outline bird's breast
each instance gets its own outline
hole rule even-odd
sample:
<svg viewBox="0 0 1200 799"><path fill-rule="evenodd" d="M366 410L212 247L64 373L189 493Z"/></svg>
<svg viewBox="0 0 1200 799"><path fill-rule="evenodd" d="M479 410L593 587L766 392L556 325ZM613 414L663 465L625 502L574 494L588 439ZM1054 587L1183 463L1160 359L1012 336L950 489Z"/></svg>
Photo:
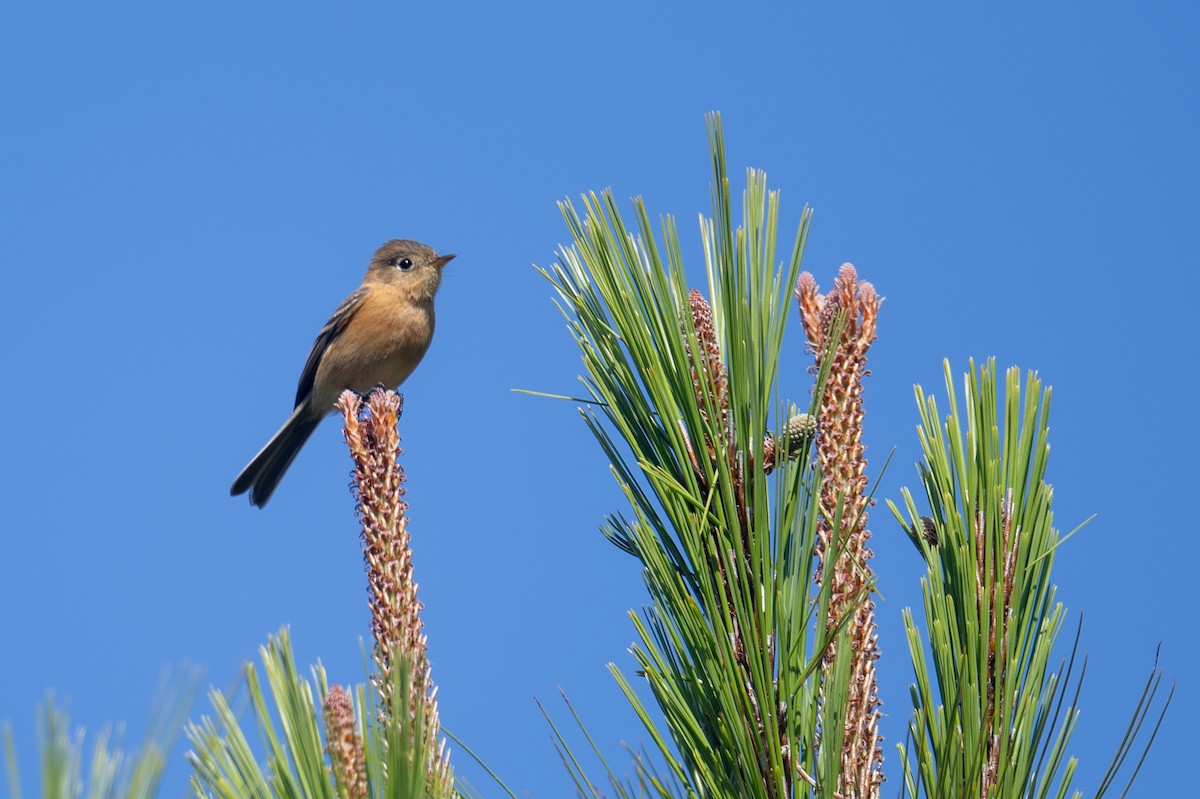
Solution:
<svg viewBox="0 0 1200 799"><path fill-rule="evenodd" d="M418 301L374 286L344 329L330 344L323 356L317 371L315 386L323 394L330 394L327 404L322 396L320 405L330 405L346 387L363 394L380 383L391 389L402 384L419 364L430 345L435 327L435 317L432 302Z"/></svg>

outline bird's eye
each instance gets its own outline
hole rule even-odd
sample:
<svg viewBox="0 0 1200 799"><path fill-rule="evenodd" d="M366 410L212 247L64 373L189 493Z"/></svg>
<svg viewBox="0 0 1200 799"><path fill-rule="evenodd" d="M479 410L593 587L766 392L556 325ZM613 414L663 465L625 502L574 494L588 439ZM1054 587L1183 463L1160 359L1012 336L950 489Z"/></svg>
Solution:
<svg viewBox="0 0 1200 799"><path fill-rule="evenodd" d="M407 258L400 258L395 261L395 266L402 271L408 271L414 266L411 260Z"/></svg>

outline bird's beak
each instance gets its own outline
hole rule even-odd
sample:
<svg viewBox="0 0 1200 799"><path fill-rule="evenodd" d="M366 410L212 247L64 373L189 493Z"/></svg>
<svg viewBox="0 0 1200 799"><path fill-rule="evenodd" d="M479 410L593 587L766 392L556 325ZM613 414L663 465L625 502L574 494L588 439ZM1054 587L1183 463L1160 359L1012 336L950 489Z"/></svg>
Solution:
<svg viewBox="0 0 1200 799"><path fill-rule="evenodd" d="M440 269L456 257L456 254L451 254L441 255L434 259L433 265Z"/></svg>

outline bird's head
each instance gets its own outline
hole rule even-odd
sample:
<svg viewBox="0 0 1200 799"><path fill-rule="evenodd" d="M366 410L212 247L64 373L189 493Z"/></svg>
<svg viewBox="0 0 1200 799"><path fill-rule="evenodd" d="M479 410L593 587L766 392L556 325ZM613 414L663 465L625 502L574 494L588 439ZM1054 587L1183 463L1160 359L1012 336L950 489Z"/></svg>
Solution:
<svg viewBox="0 0 1200 799"><path fill-rule="evenodd" d="M432 299L440 285L443 267L454 258L454 254L440 255L432 248L422 243L406 239L396 239L386 243L377 250L372 258L364 283L383 283L410 290L414 297Z"/></svg>

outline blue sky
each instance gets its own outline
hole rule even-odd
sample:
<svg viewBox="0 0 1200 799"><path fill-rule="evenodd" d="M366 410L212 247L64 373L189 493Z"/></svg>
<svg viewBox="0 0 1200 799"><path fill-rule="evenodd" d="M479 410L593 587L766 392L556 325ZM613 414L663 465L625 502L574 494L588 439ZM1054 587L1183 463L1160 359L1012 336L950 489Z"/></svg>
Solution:
<svg viewBox="0 0 1200 799"><path fill-rule="evenodd" d="M415 558L442 718L521 793L561 797L570 788L533 697L562 717L560 685L615 760L620 742L645 740L604 665L631 669L629 611L645 601L636 565L596 532L603 514L624 508L601 455L571 405L510 392L513 387L574 394L580 362L545 281L534 272L568 236L554 203L605 186L678 219L697 285L702 282L697 214L709 208L704 112L722 111L731 173L758 166L781 192L787 242L806 202L816 209L805 265L826 287L847 260L885 296L866 394L866 436L873 477L894 446L878 497L916 483L914 382L940 394L943 357L961 371L972 356L1037 370L1054 389L1051 472L1060 529L1099 516L1063 548L1055 570L1061 601L1086 616L1082 643L1091 654L1076 745L1083 789L1095 788L1161 641L1163 665L1180 690L1136 795L1154 796L1188 783L1197 655L1188 458L1198 445L1192 409L1197 220L1200 216L1200 13L1185 4L1082 4L978 10L928 4L799 10L794 4L613 4L361 4L348 11L301 4L7 6L0 14L0 247L6 288L0 294L0 335L6 343L0 479L0 719L12 720L30 785L34 708L52 687L89 732L123 719L136 741L161 669L184 660L204 666L211 684L227 687L272 631L290 624L301 663L322 660L339 683L362 679L359 639L370 633L345 454L335 422L319 429L265 512L227 495L232 478L286 416L312 338L385 239L410 236L460 256L445 272L435 345L405 389L404 442ZM900 610L919 605L920 561L881 504L873 511L890 790L899 788L893 747L905 722L910 678ZM183 794L189 771L177 757L164 795ZM798 375L807 366L798 326L789 348ZM491 787L459 752L454 763L490 794Z"/></svg>

